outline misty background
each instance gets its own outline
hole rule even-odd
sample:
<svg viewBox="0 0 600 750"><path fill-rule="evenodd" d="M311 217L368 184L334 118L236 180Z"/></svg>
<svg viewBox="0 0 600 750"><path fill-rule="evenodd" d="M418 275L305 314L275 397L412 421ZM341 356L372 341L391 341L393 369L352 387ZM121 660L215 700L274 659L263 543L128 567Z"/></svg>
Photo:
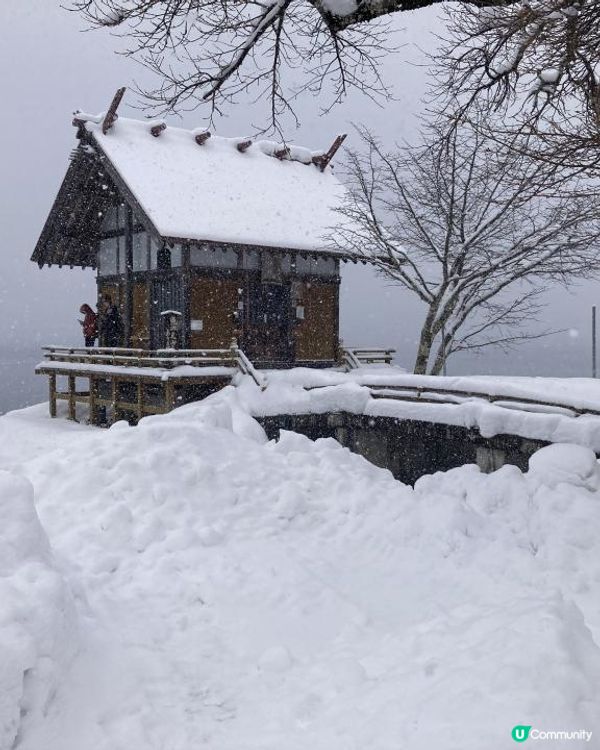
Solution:
<svg viewBox="0 0 600 750"><path fill-rule="evenodd" d="M33 371L43 344L82 345L77 311L83 302L95 303L95 279L92 270L47 268L40 270L29 259L65 173L70 152L77 144L71 121L76 108L95 113L105 110L118 86L152 82L150 74L136 62L114 52L125 45L105 30L86 31L80 16L61 8L59 0L0 0L0 69L2 97L0 116L0 227L2 231L2 270L0 276L0 413L46 399L46 378L36 377ZM286 131L289 141L315 149L328 147L337 133L348 132L347 146L359 144L351 123L366 124L389 146L415 137L427 81L427 67L424 53L436 49L436 33L444 31L439 8L428 8L421 11L399 13L392 20L400 51L385 58L384 75L396 98L382 108L355 92L327 115L321 111L329 102L309 95L297 105L301 127L289 122ZM559 329L563 332L525 344L508 353L492 349L476 354L455 355L448 361L448 373L580 376L591 375L591 305L600 300L600 281L580 283L569 291L557 286L547 289L547 306L538 327ZM412 368L422 310L417 300L364 265L345 264L342 271L341 304L341 336L347 345L394 347L397 351L397 363ZM254 125L267 117L262 107L241 100L216 122L218 134L229 136L252 134ZM175 125L194 128L204 123L204 112L166 118ZM119 111L124 116L143 117L134 92L129 90Z"/></svg>

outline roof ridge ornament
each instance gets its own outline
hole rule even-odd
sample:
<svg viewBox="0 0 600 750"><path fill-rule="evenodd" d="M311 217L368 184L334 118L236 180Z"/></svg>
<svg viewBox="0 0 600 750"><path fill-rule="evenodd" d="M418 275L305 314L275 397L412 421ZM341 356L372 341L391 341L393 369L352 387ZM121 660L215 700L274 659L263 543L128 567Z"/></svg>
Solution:
<svg viewBox="0 0 600 750"><path fill-rule="evenodd" d="M105 136L110 129L111 129L118 118L117 111L126 90L126 87L121 87L116 92L102 124L102 132Z"/></svg>
<svg viewBox="0 0 600 750"><path fill-rule="evenodd" d="M199 145L204 145L207 140L210 139L211 135L210 131L206 129L200 128L192 130L192 134L194 137L195 142Z"/></svg>
<svg viewBox="0 0 600 750"><path fill-rule="evenodd" d="M312 163L319 167L320 171L323 172L331 161L346 138L348 134L341 134L336 137L334 142L327 152L321 155L313 156Z"/></svg>
<svg viewBox="0 0 600 750"><path fill-rule="evenodd" d="M155 119L147 122L150 132L153 137L159 137L163 131L167 129L167 125L165 121L160 119Z"/></svg>

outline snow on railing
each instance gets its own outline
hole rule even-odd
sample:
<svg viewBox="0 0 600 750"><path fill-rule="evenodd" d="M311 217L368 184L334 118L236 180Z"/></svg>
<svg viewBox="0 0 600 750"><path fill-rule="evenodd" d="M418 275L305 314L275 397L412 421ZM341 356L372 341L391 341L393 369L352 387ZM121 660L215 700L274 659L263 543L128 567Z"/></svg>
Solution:
<svg viewBox="0 0 600 750"><path fill-rule="evenodd" d="M46 360L56 362L67 362L85 364L129 366L134 367L155 367L169 369L184 365L189 365L199 367L217 365L238 366L230 349L196 349L184 350L164 349L150 350L120 347L92 347L86 348L50 346L42 347Z"/></svg>
<svg viewBox="0 0 600 750"><path fill-rule="evenodd" d="M228 349L164 349L150 350L138 348L112 347L81 347L49 346L42 347L46 361L128 367L151 367L165 369L171 369L184 365L194 366L199 368L218 365L237 368L242 374L247 375L263 390L267 387L266 378L255 369L251 361L234 340Z"/></svg>
<svg viewBox="0 0 600 750"><path fill-rule="evenodd" d="M342 350L342 356L343 362L349 370L357 369L366 365L377 364L382 364L391 365L395 351L394 349L388 349L344 347Z"/></svg>
<svg viewBox="0 0 600 750"><path fill-rule="evenodd" d="M469 401L482 400L499 407L527 412L557 414L576 417L586 415L600 416L600 410L596 410L586 407L579 407L563 402L497 393L489 393L464 389L448 388L433 386L389 385L371 385L363 383L369 390L372 398L379 399L389 399L401 401L416 401L421 403L438 404L442 403L459 405Z"/></svg>
<svg viewBox="0 0 600 750"><path fill-rule="evenodd" d="M267 386L267 382L265 377L255 369L251 361L238 346L236 340L234 339L231 345L230 351L236 362L237 366L241 373L250 376L259 387L264 391Z"/></svg>

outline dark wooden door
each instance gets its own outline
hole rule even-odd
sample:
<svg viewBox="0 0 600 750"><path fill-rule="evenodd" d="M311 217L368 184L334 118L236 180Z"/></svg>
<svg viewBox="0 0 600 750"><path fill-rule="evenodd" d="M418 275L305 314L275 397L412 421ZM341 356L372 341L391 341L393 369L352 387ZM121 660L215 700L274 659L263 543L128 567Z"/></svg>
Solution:
<svg viewBox="0 0 600 750"><path fill-rule="evenodd" d="M284 364L292 362L293 356L290 331L290 285L256 282L250 285L249 294L249 308L243 345L252 361Z"/></svg>
<svg viewBox="0 0 600 750"><path fill-rule="evenodd" d="M182 281L180 277L168 276L162 276L151 281L150 310L151 332L150 338L152 350L166 347L165 318L160 313L170 310L177 311L183 314L184 302Z"/></svg>

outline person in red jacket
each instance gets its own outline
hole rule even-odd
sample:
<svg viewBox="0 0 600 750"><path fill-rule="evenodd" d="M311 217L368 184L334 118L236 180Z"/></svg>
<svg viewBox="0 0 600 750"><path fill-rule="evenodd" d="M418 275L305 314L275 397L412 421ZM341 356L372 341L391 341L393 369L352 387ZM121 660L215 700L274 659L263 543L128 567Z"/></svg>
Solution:
<svg viewBox="0 0 600 750"><path fill-rule="evenodd" d="M84 319L79 321L80 325L82 326L86 347L93 347L98 334L98 317L97 315L88 304L83 304L80 308L80 313L84 315Z"/></svg>

